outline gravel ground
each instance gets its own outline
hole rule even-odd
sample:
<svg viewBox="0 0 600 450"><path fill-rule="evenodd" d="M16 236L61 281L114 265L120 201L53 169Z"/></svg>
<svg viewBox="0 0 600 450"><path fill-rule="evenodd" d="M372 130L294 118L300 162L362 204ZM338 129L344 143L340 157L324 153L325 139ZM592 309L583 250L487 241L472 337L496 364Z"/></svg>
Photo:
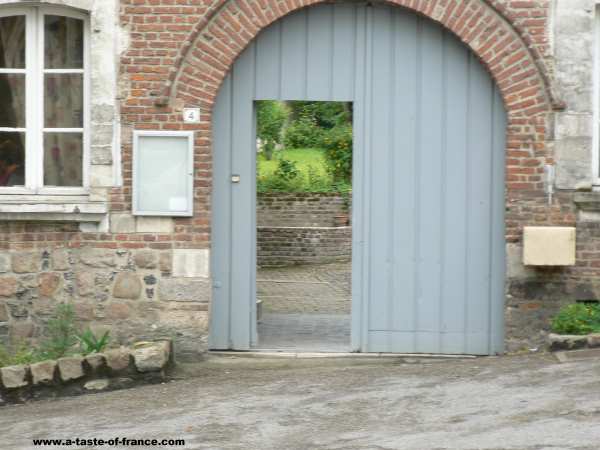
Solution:
<svg viewBox="0 0 600 450"><path fill-rule="evenodd" d="M32 449L32 438L170 438L185 439L186 446L157 448L273 450L338 449L380 449L419 450L450 449L521 450L600 449L600 358L560 363L553 356L544 354L494 358L429 360L416 358L366 358L306 359L211 357L203 364L179 367L177 376L183 378L165 384L122 391L0 408L0 449ZM154 448L150 447L78 447L44 447L45 448Z"/></svg>

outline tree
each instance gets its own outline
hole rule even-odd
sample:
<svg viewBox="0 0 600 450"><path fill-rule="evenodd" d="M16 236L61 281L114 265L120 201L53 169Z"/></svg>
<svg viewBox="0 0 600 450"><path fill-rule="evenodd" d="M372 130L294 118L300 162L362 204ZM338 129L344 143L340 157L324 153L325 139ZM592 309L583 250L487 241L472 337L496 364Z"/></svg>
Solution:
<svg viewBox="0 0 600 450"><path fill-rule="evenodd" d="M281 143L282 137L282 129L288 118L289 112L283 103L276 101L262 101L257 103L257 134L262 144L262 149L267 160L271 160L276 146Z"/></svg>

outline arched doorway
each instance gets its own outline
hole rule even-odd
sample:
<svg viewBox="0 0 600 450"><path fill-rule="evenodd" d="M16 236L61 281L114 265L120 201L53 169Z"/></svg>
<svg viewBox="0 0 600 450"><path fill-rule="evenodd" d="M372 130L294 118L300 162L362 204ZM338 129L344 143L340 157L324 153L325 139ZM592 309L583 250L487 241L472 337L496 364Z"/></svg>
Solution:
<svg viewBox="0 0 600 450"><path fill-rule="evenodd" d="M351 101L354 105L354 152L352 350L367 352L494 354L503 350L504 260L504 168L506 116L498 89L475 55L449 32L429 20L401 8L377 4L338 3L311 7L290 14L261 32L239 57L220 89L213 115L213 294L210 348L246 350L256 341L255 141L254 101L263 100Z"/></svg>

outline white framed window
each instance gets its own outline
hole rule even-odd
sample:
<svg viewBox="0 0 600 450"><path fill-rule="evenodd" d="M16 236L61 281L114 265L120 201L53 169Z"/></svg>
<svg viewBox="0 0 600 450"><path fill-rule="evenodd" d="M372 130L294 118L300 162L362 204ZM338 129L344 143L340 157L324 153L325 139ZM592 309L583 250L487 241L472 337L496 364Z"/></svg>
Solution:
<svg viewBox="0 0 600 450"><path fill-rule="evenodd" d="M0 194L14 194L81 195L87 191L89 159L89 23L88 16L69 9L46 6L0 7Z"/></svg>
<svg viewBox="0 0 600 450"><path fill-rule="evenodd" d="M194 133L190 131L134 131L133 148L133 214L147 216L193 216L193 175Z"/></svg>

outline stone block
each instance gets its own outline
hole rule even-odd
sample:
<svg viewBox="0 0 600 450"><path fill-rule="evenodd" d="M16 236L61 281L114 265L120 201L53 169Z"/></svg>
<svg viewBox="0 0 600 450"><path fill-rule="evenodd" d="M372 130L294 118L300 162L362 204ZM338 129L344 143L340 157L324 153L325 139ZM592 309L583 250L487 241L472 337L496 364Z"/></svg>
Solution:
<svg viewBox="0 0 600 450"><path fill-rule="evenodd" d="M109 165L113 163L112 152L112 147L109 145L96 145L91 147L91 163L95 165Z"/></svg>
<svg viewBox="0 0 600 450"><path fill-rule="evenodd" d="M136 221L134 216L130 214L120 214L111 214L110 219L110 231L113 233L134 233L136 230Z"/></svg>
<svg viewBox="0 0 600 450"><path fill-rule="evenodd" d="M555 116L555 134L557 139L568 137L579 137L581 136L588 137L593 135L593 116L589 113L579 113L575 114L571 113L557 113Z"/></svg>
<svg viewBox="0 0 600 450"><path fill-rule="evenodd" d="M62 249L56 249L52 252L51 256L52 266L53 270L62 271L69 270L70 266L69 250L60 248Z"/></svg>
<svg viewBox="0 0 600 450"><path fill-rule="evenodd" d="M24 387L28 385L27 374L27 367L23 365L15 365L17 366L12 366L0 368L0 376L3 386L7 389L14 389Z"/></svg>
<svg viewBox="0 0 600 450"><path fill-rule="evenodd" d="M157 266L157 262L158 258L156 252L149 250L141 250L136 252L134 256L134 260L137 267L143 269L155 269Z"/></svg>
<svg viewBox="0 0 600 450"><path fill-rule="evenodd" d="M77 289L77 293L81 296L88 296L93 294L95 290L95 273L87 271L83 271L76 274Z"/></svg>
<svg viewBox="0 0 600 450"><path fill-rule="evenodd" d="M57 365L57 361L52 360L37 363L30 365L31 372L33 385L48 384L53 383Z"/></svg>
<svg viewBox="0 0 600 450"><path fill-rule="evenodd" d="M39 285L39 295L43 297L52 297L56 293L59 288L61 284L62 276L58 273L49 272L45 273L41 273L38 277Z"/></svg>
<svg viewBox="0 0 600 450"><path fill-rule="evenodd" d="M113 320L122 320L126 319L130 317L130 309L128 305L124 303L113 302L107 306L106 311L106 318Z"/></svg>
<svg viewBox="0 0 600 450"><path fill-rule="evenodd" d="M210 274L210 266L209 262L210 256L210 251L207 249L175 249L173 252L173 277L194 278L208 278Z"/></svg>
<svg viewBox="0 0 600 450"><path fill-rule="evenodd" d="M17 343L32 337L34 333L35 327L33 323L28 321L19 320L12 322L10 328L10 332L12 341Z"/></svg>
<svg viewBox="0 0 600 450"><path fill-rule="evenodd" d="M92 110L92 121L96 123L109 123L113 121L115 113L115 108L111 105L96 105Z"/></svg>
<svg viewBox="0 0 600 450"><path fill-rule="evenodd" d="M79 256L81 263L88 266L97 268L112 267L116 266L115 254L112 251L103 249L97 249L89 247L85 247L81 249Z"/></svg>
<svg viewBox="0 0 600 450"><path fill-rule="evenodd" d="M62 381L65 382L82 378L84 376L83 363L83 357L66 357L64 358L60 358L57 362L58 367L60 375Z"/></svg>
<svg viewBox="0 0 600 450"><path fill-rule="evenodd" d="M592 137L567 137L557 140L554 147L556 162L556 187L559 189L574 189L577 184L583 182L591 182L591 173L589 169L591 163L592 147Z"/></svg>
<svg viewBox="0 0 600 450"><path fill-rule="evenodd" d="M113 169L111 165L90 165L90 186L97 187L110 187L114 184L114 180Z"/></svg>
<svg viewBox="0 0 600 450"><path fill-rule="evenodd" d="M131 355L126 349L123 348L119 349L107 350L104 354L106 361L107 367L116 372L125 370L129 367Z"/></svg>
<svg viewBox="0 0 600 450"><path fill-rule="evenodd" d="M506 275L508 279L524 279L535 278L537 275L536 270L532 267L528 267L523 264L523 252L521 244L508 243L506 246Z"/></svg>
<svg viewBox="0 0 600 450"><path fill-rule="evenodd" d="M101 188L103 187L96 188L90 187L89 190L89 201L92 202L96 202L105 203L109 201L109 197L108 193L110 191L106 188Z"/></svg>
<svg viewBox="0 0 600 450"><path fill-rule="evenodd" d="M75 312L77 319L85 321L90 321L94 319L95 315L94 310L94 306L91 304L78 301L74 305Z"/></svg>
<svg viewBox="0 0 600 450"><path fill-rule="evenodd" d="M85 390L94 391L99 391L104 390L108 388L110 383L108 379L100 379L96 380L93 380L88 382L84 384L84 388Z"/></svg>
<svg viewBox="0 0 600 450"><path fill-rule="evenodd" d="M207 280L203 280L168 278L163 278L159 283L159 299L165 301L182 301L187 302L191 301L200 302L208 302L210 298L210 284Z"/></svg>
<svg viewBox="0 0 600 450"><path fill-rule="evenodd" d="M159 257L159 269L164 273L171 273L173 268L173 257L172 252L168 251L170 252L162 252Z"/></svg>
<svg viewBox="0 0 600 450"><path fill-rule="evenodd" d="M10 258L9 254L5 253L1 253L3 254L0 254L0 273L5 273L10 271L11 265Z"/></svg>
<svg viewBox="0 0 600 450"><path fill-rule="evenodd" d="M16 294L18 287L18 280L14 277L9 276L0 277L0 297L10 297Z"/></svg>
<svg viewBox="0 0 600 450"><path fill-rule="evenodd" d="M127 299L137 299L140 297L142 289L142 284L139 278L139 276L133 273L122 272L118 274L116 278L114 287L113 292L114 297L118 298Z"/></svg>
<svg viewBox="0 0 600 450"><path fill-rule="evenodd" d="M524 227L524 236L523 261L525 265L532 266L570 266L575 264L575 236L576 232L574 227Z"/></svg>
<svg viewBox="0 0 600 450"><path fill-rule="evenodd" d="M600 347L600 333L594 333L596 334L591 334L587 336L587 346L591 348L595 348Z"/></svg>
<svg viewBox="0 0 600 450"><path fill-rule="evenodd" d="M12 268L13 272L21 274L24 273L34 273L38 272L41 268L41 255L37 252L18 252L12 254Z"/></svg>
<svg viewBox="0 0 600 450"><path fill-rule="evenodd" d="M134 345L133 355L136 368L140 372L157 372L163 370L167 365L170 359L171 349L171 343L168 341L162 341L160 342L145 342Z"/></svg>
<svg viewBox="0 0 600 450"><path fill-rule="evenodd" d="M548 335L547 340L549 347L551 351L566 350L571 350L583 348L587 345L587 336L571 335L561 335L552 333Z"/></svg>
<svg viewBox="0 0 600 450"><path fill-rule="evenodd" d="M79 222L79 230L84 233L107 233L110 231L109 220L109 215L105 213L99 221L91 222Z"/></svg>
<svg viewBox="0 0 600 450"><path fill-rule="evenodd" d="M106 365L106 359L104 354L100 353L95 353L85 356L85 360L90 367L93 371L96 371L102 368Z"/></svg>
<svg viewBox="0 0 600 450"><path fill-rule="evenodd" d="M141 217L137 217L137 222L136 231L139 233L174 233L174 223L172 218L168 217Z"/></svg>
<svg viewBox="0 0 600 450"><path fill-rule="evenodd" d="M94 127L94 133L92 133L92 147L103 146L111 146L113 140L113 136L114 130L112 124L101 125L97 124Z"/></svg>

